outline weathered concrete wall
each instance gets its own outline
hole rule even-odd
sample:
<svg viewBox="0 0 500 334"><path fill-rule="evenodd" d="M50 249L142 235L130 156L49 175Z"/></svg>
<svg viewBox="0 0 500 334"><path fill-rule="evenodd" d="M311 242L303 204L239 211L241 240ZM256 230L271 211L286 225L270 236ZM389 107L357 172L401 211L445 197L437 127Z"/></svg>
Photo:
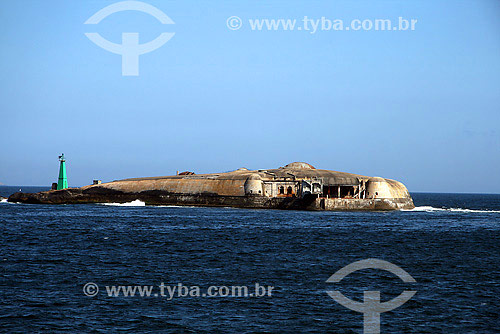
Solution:
<svg viewBox="0 0 500 334"><path fill-rule="evenodd" d="M392 210L413 209L414 207L413 201L409 198L378 199L350 199L328 198L329 199L319 198L314 202L314 210L348 211L365 210Z"/></svg>
<svg viewBox="0 0 500 334"><path fill-rule="evenodd" d="M248 177L244 184L244 191L245 195L254 195L263 196L265 193L264 185L262 180L260 176L258 175L250 175L252 176Z"/></svg>
<svg viewBox="0 0 500 334"><path fill-rule="evenodd" d="M378 198L406 198L410 197L406 187L400 182L388 179L384 179L379 177L375 177L369 179L367 183L367 194L366 198L371 198L369 199Z"/></svg>
<svg viewBox="0 0 500 334"><path fill-rule="evenodd" d="M173 178L171 179L143 180L137 181L119 181L101 184L100 186L106 188L120 191L137 193L145 190L155 190L166 191L170 193L183 194L201 194L205 193L216 194L222 196L245 196L244 184L245 180L236 179L238 180L203 179L189 178ZM87 188L96 186L88 186L83 188Z"/></svg>

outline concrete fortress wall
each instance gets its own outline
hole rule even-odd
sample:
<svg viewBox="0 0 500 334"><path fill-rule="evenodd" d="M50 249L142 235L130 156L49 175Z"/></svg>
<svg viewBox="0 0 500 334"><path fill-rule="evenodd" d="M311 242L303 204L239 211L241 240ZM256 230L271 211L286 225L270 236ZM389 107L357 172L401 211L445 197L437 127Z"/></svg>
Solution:
<svg viewBox="0 0 500 334"><path fill-rule="evenodd" d="M222 196L245 196L245 180L219 179L173 178L163 178L165 179L149 180L125 181L118 181L101 184L101 187L126 192L138 193L145 190L156 190L176 194L192 195L201 194L210 194Z"/></svg>
<svg viewBox="0 0 500 334"><path fill-rule="evenodd" d="M249 207L254 208L301 209L312 210L379 210L410 209L414 207L411 197L403 184L393 180L334 171L317 169L306 163L296 162L277 169L257 170L252 171L242 168L231 172L199 175L189 172L171 176L138 178L122 180L76 188L32 194L15 194L8 200L32 203L77 203L122 202L139 199L151 204Z"/></svg>
<svg viewBox="0 0 500 334"><path fill-rule="evenodd" d="M370 178L367 182L367 191L366 198L382 198L386 199L391 198L409 198L410 196L408 191L405 186L401 183L397 181L388 179L384 179L379 177Z"/></svg>

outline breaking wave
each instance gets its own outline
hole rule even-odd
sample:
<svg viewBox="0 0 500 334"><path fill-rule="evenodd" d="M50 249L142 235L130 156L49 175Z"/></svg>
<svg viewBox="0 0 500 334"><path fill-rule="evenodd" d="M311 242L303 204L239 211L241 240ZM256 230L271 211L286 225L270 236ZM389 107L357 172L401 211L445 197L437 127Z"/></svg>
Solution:
<svg viewBox="0 0 500 334"><path fill-rule="evenodd" d="M454 208L438 208L430 206L418 206L413 209L409 210L401 210L403 211L416 212L414 211L421 212L449 212L468 213L500 213L500 210L478 210L474 209Z"/></svg>
<svg viewBox="0 0 500 334"><path fill-rule="evenodd" d="M145 206L145 202L139 200L135 200L131 202L121 203L99 203L103 205L114 206Z"/></svg>
<svg viewBox="0 0 500 334"><path fill-rule="evenodd" d="M197 208L197 206L181 205L155 205L151 207L164 208L193 208Z"/></svg>
<svg viewBox="0 0 500 334"><path fill-rule="evenodd" d="M0 203L8 203L7 200L7 198L4 198L0 200Z"/></svg>

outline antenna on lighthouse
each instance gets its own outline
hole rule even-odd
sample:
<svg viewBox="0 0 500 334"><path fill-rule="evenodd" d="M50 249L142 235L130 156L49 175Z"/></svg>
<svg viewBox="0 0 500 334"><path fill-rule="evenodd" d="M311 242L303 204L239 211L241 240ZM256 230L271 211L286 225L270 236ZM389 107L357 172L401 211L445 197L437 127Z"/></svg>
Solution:
<svg viewBox="0 0 500 334"><path fill-rule="evenodd" d="M57 186L57 190L65 189L68 188L68 183L66 171L66 161L64 155L64 153L57 158L59 158L60 164L59 176Z"/></svg>

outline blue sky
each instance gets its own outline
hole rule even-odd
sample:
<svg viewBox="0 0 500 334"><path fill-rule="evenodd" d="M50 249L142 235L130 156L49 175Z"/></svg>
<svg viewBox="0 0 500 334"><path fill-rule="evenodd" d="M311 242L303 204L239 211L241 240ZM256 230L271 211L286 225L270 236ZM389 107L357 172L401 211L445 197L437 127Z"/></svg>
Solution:
<svg viewBox="0 0 500 334"><path fill-rule="evenodd" d="M0 59L1 84L0 95L0 182L9 185L50 185L58 176L58 154L65 152L70 186L86 185L96 178L106 181L129 177L168 175L188 169L197 173L226 171L238 168L273 168L295 161L306 161L317 167L396 179L406 184L410 191L500 193L500 1L463 1L146 1L168 15L176 24L164 25L145 13L128 11L112 14L96 26L83 25L96 11L117 1L4 1L0 3L1 48ZM305 17L345 20L417 18L416 31L319 31L314 34L304 31L251 31L247 19L301 19ZM110 41L120 44L122 32L139 32L141 44L152 40L165 30L176 35L162 47L139 58L140 76L121 76L121 57L97 46L85 36L84 32L97 32ZM243 27L235 31L226 28L226 19L234 14L242 19Z"/></svg>

